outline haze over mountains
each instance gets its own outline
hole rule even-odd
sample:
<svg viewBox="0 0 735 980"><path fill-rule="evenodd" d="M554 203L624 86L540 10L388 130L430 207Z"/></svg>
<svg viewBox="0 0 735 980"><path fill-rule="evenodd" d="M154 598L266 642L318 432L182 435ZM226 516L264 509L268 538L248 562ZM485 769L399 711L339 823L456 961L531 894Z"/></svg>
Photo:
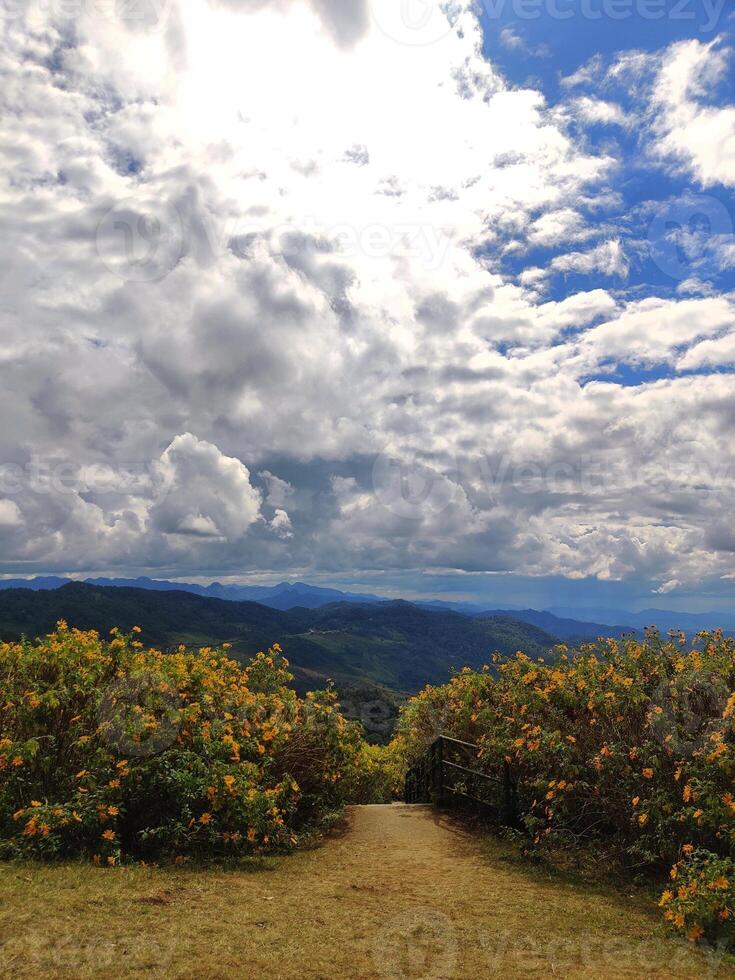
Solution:
<svg viewBox="0 0 735 980"><path fill-rule="evenodd" d="M378 684L402 692L414 692L428 683L443 683L453 671L466 665L477 669L490 662L493 652L511 655L521 649L533 658L545 654L557 641L555 637L530 624L502 616L471 617L453 611L422 608L407 602L333 603L314 609L279 610L260 603L219 599L185 592L96 586L77 582L46 590L6 589L0 592L0 637L10 639L25 635L31 637L52 631L59 618L80 629L94 629L105 635L115 625L128 632L135 625L142 627L142 640L168 650L180 645L199 646L231 642L234 656L246 658L278 642L282 646L303 686L318 687L328 677L342 684Z"/></svg>
<svg viewBox="0 0 735 980"><path fill-rule="evenodd" d="M642 630L649 626L657 626L660 630L681 629L689 632L719 628L735 631L735 614L718 612L686 613L652 608L641 611L553 606L545 610L491 607L486 604L463 602L411 600L413 605L424 608L443 609L472 616L492 615L515 619L535 626L564 641L596 638L600 635L619 635L625 632ZM201 596L231 601L247 601L286 611L294 608L317 609L330 603L343 602L367 604L394 601L377 595L350 592L298 582L293 583L285 581L273 586L211 583L207 585L154 579L145 576L131 579L99 577L84 579L86 584L108 587L132 588L150 591L182 591ZM21 588L37 591L53 590L75 581L69 578L53 576L40 576L33 578L0 579L0 590Z"/></svg>

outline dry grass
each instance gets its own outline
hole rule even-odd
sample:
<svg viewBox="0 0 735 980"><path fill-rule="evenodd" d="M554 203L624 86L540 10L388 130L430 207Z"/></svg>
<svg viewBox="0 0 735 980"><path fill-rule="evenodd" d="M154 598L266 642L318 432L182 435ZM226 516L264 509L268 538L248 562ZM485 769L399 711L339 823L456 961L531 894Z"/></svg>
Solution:
<svg viewBox="0 0 735 980"><path fill-rule="evenodd" d="M256 861L229 869L127 867L107 870L72 864L56 866L0 865L0 976L85 978L90 977L260 978L398 978L500 977L671 978L734 977L733 960L707 955L664 935L651 904L618 892L551 879L506 860L503 845L485 846L425 808L396 806L353 808L350 831L330 838L323 847L287 858Z"/></svg>

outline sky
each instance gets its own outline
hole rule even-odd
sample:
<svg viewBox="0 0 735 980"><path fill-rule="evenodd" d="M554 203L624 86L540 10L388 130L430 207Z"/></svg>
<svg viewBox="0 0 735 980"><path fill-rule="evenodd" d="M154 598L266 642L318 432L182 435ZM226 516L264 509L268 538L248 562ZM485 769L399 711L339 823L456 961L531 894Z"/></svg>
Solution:
<svg viewBox="0 0 735 980"><path fill-rule="evenodd" d="M2 0L0 60L0 413L0 576L109 574L262 583L296 579L388 595L429 596L537 606L735 610L735 377L735 11L720 0L150 0Z"/></svg>

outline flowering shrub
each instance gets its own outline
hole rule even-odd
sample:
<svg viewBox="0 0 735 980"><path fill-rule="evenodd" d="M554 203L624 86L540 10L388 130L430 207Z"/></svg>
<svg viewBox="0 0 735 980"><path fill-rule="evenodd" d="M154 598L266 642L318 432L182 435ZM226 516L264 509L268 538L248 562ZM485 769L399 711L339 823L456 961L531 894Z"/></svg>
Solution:
<svg viewBox="0 0 735 980"><path fill-rule="evenodd" d="M735 944L735 862L727 858L722 858L703 850L697 850L685 845L683 859L677 862L671 870L672 885L662 894L659 905L663 908L666 921L677 931L694 942L704 938L714 945L731 946Z"/></svg>
<svg viewBox="0 0 735 980"><path fill-rule="evenodd" d="M168 654L144 648L136 636L116 633L106 642L96 632L80 632L60 623L56 632L40 641L0 645L0 849L6 854L44 856L87 853L98 863L115 864L124 855L181 857L194 853L258 853L295 846L299 834L323 809L342 804L362 742L357 731L342 718L331 691L300 698L287 686L292 678L278 646L243 667L228 657L227 648Z"/></svg>
<svg viewBox="0 0 735 980"><path fill-rule="evenodd" d="M552 663L534 662L522 654L508 660L497 659L495 671L463 672L442 688L427 688L404 709L398 728L400 748L407 766L417 760L440 732L480 745L479 764L494 773L510 762L522 819L534 845L604 838L627 866L658 865L669 867L678 858L682 845L691 844L723 856L735 857L735 641L716 633L699 635L689 644L681 634L664 639L652 631L644 639L602 640L573 654L563 647L557 648Z"/></svg>
<svg viewBox="0 0 735 980"><path fill-rule="evenodd" d="M353 769L352 784L350 788L350 801L359 804L372 804L389 803L402 797L404 782L404 772L401 758L392 745L373 745L365 742L361 747L360 754Z"/></svg>

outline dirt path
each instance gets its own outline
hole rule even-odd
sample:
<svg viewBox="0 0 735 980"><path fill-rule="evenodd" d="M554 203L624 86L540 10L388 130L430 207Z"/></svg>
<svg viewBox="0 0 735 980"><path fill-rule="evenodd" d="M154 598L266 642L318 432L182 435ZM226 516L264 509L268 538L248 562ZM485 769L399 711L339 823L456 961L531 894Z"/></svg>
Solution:
<svg viewBox="0 0 735 980"><path fill-rule="evenodd" d="M735 976L731 968L663 935L656 912L629 897L549 879L508 860L502 845L484 845L426 807L397 805L351 808L349 830L312 851L259 863L253 872L185 869L123 868L112 872L74 865L19 870L18 864L0 870L0 976L66 977L143 976L187 978L358 978L366 980L520 977L693 978Z"/></svg>

